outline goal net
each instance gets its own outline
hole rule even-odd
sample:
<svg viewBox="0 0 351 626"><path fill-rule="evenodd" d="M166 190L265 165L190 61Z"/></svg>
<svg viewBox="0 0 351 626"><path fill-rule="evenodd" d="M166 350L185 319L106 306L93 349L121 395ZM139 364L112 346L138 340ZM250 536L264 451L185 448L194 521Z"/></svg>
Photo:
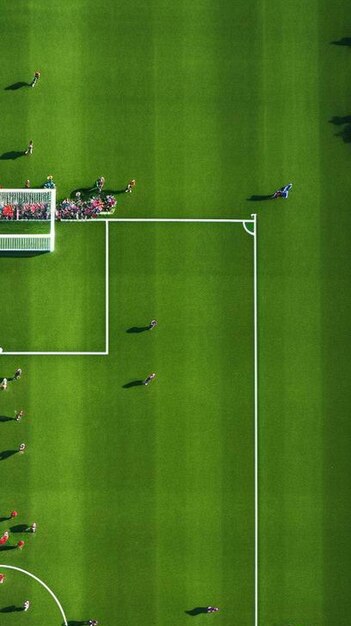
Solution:
<svg viewBox="0 0 351 626"><path fill-rule="evenodd" d="M33 252L38 251L53 251L55 247L55 224L56 202L56 188L51 189L0 189L0 251L12 252L17 251Z"/></svg>

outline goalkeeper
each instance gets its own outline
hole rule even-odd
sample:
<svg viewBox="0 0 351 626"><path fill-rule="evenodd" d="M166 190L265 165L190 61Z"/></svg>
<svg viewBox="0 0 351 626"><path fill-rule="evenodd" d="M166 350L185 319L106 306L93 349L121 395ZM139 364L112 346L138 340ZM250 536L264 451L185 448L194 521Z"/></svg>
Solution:
<svg viewBox="0 0 351 626"><path fill-rule="evenodd" d="M292 187L292 183L290 183L285 186L277 190L272 196L273 199L280 197L282 197L286 199L288 198L289 191L290 191Z"/></svg>

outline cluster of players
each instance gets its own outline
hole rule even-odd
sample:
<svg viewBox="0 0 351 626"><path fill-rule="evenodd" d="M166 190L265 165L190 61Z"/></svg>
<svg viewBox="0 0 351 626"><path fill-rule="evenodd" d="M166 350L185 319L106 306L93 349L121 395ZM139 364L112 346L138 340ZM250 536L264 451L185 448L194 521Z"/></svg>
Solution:
<svg viewBox="0 0 351 626"><path fill-rule="evenodd" d="M4 546L9 541L10 537L10 531L5 531L0 538L0 546ZM37 530L37 525L34 521L31 525L24 529L24 532L35 533ZM24 540L19 540L14 548L16 547L21 550L22 550L25 544ZM18 513L17 511L12 511L8 519L12 520L17 517ZM3 583L5 579L5 575L0 573L0 583Z"/></svg>

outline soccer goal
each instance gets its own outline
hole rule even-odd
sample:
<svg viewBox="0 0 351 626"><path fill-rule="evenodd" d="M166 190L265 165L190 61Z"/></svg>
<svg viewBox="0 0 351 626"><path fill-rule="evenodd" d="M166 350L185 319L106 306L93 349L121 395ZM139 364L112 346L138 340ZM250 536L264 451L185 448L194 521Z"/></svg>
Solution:
<svg viewBox="0 0 351 626"><path fill-rule="evenodd" d="M51 189L0 189L0 252L50 252L54 250L55 244L56 188Z"/></svg>

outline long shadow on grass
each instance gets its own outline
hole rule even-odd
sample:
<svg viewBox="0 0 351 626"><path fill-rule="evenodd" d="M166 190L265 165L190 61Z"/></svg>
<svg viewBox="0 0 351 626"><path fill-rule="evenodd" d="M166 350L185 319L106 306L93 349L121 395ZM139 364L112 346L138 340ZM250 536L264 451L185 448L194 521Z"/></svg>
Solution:
<svg viewBox="0 0 351 626"><path fill-rule="evenodd" d="M0 253L0 257L26 258L39 256L45 254L49 254L49 251L44 250L32 251L9 251L1 250Z"/></svg>
<svg viewBox="0 0 351 626"><path fill-rule="evenodd" d="M335 45L346 46L351 47L351 37L344 37L339 40L330 42L330 43Z"/></svg>
<svg viewBox="0 0 351 626"><path fill-rule="evenodd" d="M124 188L122 189L116 190L104 189L103 192L106 195L118 195L122 194L126 192L126 189Z"/></svg>
<svg viewBox="0 0 351 626"><path fill-rule="evenodd" d="M126 389L128 389L134 387L143 385L143 381L141 380L136 380L132 381L123 385L122 387Z"/></svg>
<svg viewBox="0 0 351 626"><path fill-rule="evenodd" d="M24 87L29 87L31 86L29 83L21 81L18 81L18 82L11 84L4 88L6 90L10 90L12 91L20 89Z"/></svg>
<svg viewBox="0 0 351 626"><path fill-rule="evenodd" d="M87 620L80 621L74 620L69 620L68 622L68 626L85 626L90 622Z"/></svg>
<svg viewBox="0 0 351 626"><path fill-rule="evenodd" d="M15 418L7 416L0 416L0 424L1 422L16 421ZM0 519L1 521L1 517Z"/></svg>
<svg viewBox="0 0 351 626"><path fill-rule="evenodd" d="M4 546L0 546L0 552L12 550L16 549L16 546L8 545L2 545Z"/></svg>
<svg viewBox="0 0 351 626"><path fill-rule="evenodd" d="M117 190L108 189L104 189L101 193L96 187L88 188L79 188L75 189L70 192L70 198L74 199L77 193L79 192L83 198L89 197L93 195L100 195L104 196L109 195L119 195L123 193L125 193L125 188Z"/></svg>
<svg viewBox="0 0 351 626"><path fill-rule="evenodd" d="M14 533L21 533L26 532L29 527L28 525L24 524L20 524L10 527L10 531Z"/></svg>
<svg viewBox="0 0 351 626"><path fill-rule="evenodd" d="M335 125L341 125L351 123L351 115L346 115L348 116L334 116L329 122Z"/></svg>
<svg viewBox="0 0 351 626"><path fill-rule="evenodd" d="M351 114L346 116L334 116L329 122L337 126L343 126L343 128L337 133L334 135L341 137L344 143L351 143Z"/></svg>
<svg viewBox="0 0 351 626"><path fill-rule="evenodd" d="M132 327L127 329L126 332L131 334L134 333L141 333L150 330L150 325L142 327Z"/></svg>
<svg viewBox="0 0 351 626"><path fill-rule="evenodd" d="M5 460L9 458L18 452L18 450L7 450L0 452L0 461L1 461Z"/></svg>
<svg viewBox="0 0 351 626"><path fill-rule="evenodd" d="M246 199L249 201L262 201L272 199L272 195L253 195L250 197Z"/></svg>
<svg viewBox="0 0 351 626"><path fill-rule="evenodd" d="M0 517L0 522L7 521L11 520L13 518L10 516L6 517L4 516L2 517Z"/></svg>
<svg viewBox="0 0 351 626"><path fill-rule="evenodd" d="M24 609L21 607L17 607L14 605L9 605L11 606L4 607L0 609L0 613L7 613L21 611Z"/></svg>
<svg viewBox="0 0 351 626"><path fill-rule="evenodd" d="M208 612L207 607L195 607L194 609L185 611L185 613L191 616L195 616L201 614L206 613Z"/></svg>
<svg viewBox="0 0 351 626"><path fill-rule="evenodd" d="M24 151L8 151L10 152L6 152L1 155L0 156L0 160L14 160L24 156Z"/></svg>

